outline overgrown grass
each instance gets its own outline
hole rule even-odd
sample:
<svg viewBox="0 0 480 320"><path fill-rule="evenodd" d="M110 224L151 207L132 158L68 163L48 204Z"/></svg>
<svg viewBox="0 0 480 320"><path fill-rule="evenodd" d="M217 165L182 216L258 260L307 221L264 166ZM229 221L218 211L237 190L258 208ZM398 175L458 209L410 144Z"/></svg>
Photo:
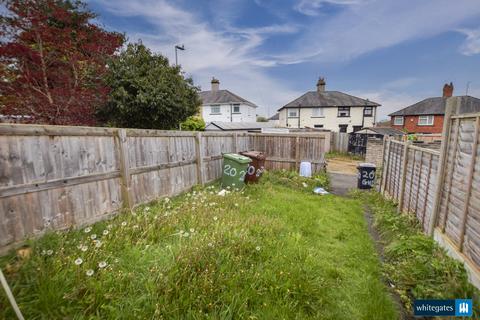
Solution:
<svg viewBox="0 0 480 320"><path fill-rule="evenodd" d="M350 160L361 161L365 158L359 155L351 154L347 152L342 152L332 151L325 154L325 156L326 159L341 159Z"/></svg>
<svg viewBox="0 0 480 320"><path fill-rule="evenodd" d="M376 227L379 231L385 246L383 270L385 276L393 285L395 290L399 295L407 310L412 312L413 299L450 299L473 298L474 304L474 318L480 318L480 311L478 302L480 297L479 292L468 282L466 271L461 263L448 256L444 250L436 244L434 240L423 233L415 216L406 214L398 214L394 203L386 200L377 192L355 192L355 197L364 201L372 211Z"/></svg>
<svg viewBox="0 0 480 320"><path fill-rule="evenodd" d="M380 280L380 266L371 240L366 230L361 201L341 198L332 195L320 196L312 194L311 186L325 185L328 180L308 180L306 188L300 179L284 172L280 174L266 174L260 184L250 186L241 192L231 192L224 196L217 195L220 188L216 185L193 191L170 200L166 199L140 208L133 214L122 214L111 220L98 223L89 228L66 232L53 232L28 244L32 251L14 252L0 259L0 264L27 319L291 319L397 319L397 313L384 285ZM0 295L0 318L12 319L14 315L2 291Z"/></svg>

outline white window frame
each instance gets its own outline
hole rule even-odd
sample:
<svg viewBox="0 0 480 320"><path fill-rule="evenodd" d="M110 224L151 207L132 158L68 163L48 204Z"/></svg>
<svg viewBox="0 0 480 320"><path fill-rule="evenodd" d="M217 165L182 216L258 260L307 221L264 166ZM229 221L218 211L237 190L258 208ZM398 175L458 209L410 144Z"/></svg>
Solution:
<svg viewBox="0 0 480 320"><path fill-rule="evenodd" d="M434 116L432 115L426 115L422 116L419 116L418 119L418 126L433 126L434 124ZM421 121L424 120L426 121Z"/></svg>
<svg viewBox="0 0 480 320"><path fill-rule="evenodd" d="M393 125L397 125L402 126L404 125L404 117L402 116L394 116L394 120Z"/></svg>
<svg viewBox="0 0 480 320"><path fill-rule="evenodd" d="M210 105L210 110L211 114L221 114L221 106L219 105L212 105L211 107ZM217 110L219 111L216 111Z"/></svg>
<svg viewBox="0 0 480 320"><path fill-rule="evenodd" d="M240 108L240 104L233 104L232 107L232 113L241 113ZM235 108L238 108L238 111L235 111Z"/></svg>
<svg viewBox="0 0 480 320"><path fill-rule="evenodd" d="M320 107L315 107L317 108L312 108L312 117L314 118L325 117L324 114L324 108Z"/></svg>
<svg viewBox="0 0 480 320"><path fill-rule="evenodd" d="M298 115L298 109L294 108L290 108L287 110L287 114L288 118L296 118L300 117ZM294 114L293 116L291 113L292 111Z"/></svg>

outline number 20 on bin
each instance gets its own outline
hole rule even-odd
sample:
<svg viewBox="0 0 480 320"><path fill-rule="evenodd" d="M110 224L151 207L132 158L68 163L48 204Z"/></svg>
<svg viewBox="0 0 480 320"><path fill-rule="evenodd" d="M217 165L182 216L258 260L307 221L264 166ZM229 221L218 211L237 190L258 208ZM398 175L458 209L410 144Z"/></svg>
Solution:
<svg viewBox="0 0 480 320"><path fill-rule="evenodd" d="M237 176L237 169L227 164L224 167L224 171L223 171L225 175L234 177ZM245 177L246 172L245 170L241 170L239 173L239 181L243 181Z"/></svg>
<svg viewBox="0 0 480 320"><path fill-rule="evenodd" d="M368 185L372 186L373 184L373 180L375 176L375 172L373 171L369 172L365 171L363 171L363 174L359 173L359 177L360 175L362 179L361 181L362 185Z"/></svg>

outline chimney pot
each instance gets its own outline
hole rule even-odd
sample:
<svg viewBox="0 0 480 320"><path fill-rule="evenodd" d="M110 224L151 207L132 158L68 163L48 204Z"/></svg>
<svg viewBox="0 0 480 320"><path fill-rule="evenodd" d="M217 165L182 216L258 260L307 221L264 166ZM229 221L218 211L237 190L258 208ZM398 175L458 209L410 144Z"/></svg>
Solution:
<svg viewBox="0 0 480 320"><path fill-rule="evenodd" d="M219 84L220 84L219 80L214 77L212 77L211 84L211 91L218 91L219 89Z"/></svg>
<svg viewBox="0 0 480 320"><path fill-rule="evenodd" d="M449 83L451 84L448 84L446 83L443 88L443 98L445 98L452 97L453 93L454 87L452 82Z"/></svg>
<svg viewBox="0 0 480 320"><path fill-rule="evenodd" d="M323 77L320 77L317 83L317 91L318 93L325 92L325 89L326 83Z"/></svg>

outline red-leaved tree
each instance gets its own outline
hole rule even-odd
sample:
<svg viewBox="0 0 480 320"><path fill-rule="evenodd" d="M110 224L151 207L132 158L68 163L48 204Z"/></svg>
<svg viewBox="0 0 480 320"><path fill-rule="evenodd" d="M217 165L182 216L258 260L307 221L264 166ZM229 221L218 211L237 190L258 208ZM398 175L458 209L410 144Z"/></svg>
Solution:
<svg viewBox="0 0 480 320"><path fill-rule="evenodd" d="M0 40L0 113L8 115L30 115L35 123L71 125L95 125L95 109L106 102L109 89L103 83L103 77L106 71L106 61L123 44L124 38L122 34L105 31L89 21L96 16L86 9L85 5L79 1L74 2L62 0L2 0L2 4L10 11L1 17Z"/></svg>

